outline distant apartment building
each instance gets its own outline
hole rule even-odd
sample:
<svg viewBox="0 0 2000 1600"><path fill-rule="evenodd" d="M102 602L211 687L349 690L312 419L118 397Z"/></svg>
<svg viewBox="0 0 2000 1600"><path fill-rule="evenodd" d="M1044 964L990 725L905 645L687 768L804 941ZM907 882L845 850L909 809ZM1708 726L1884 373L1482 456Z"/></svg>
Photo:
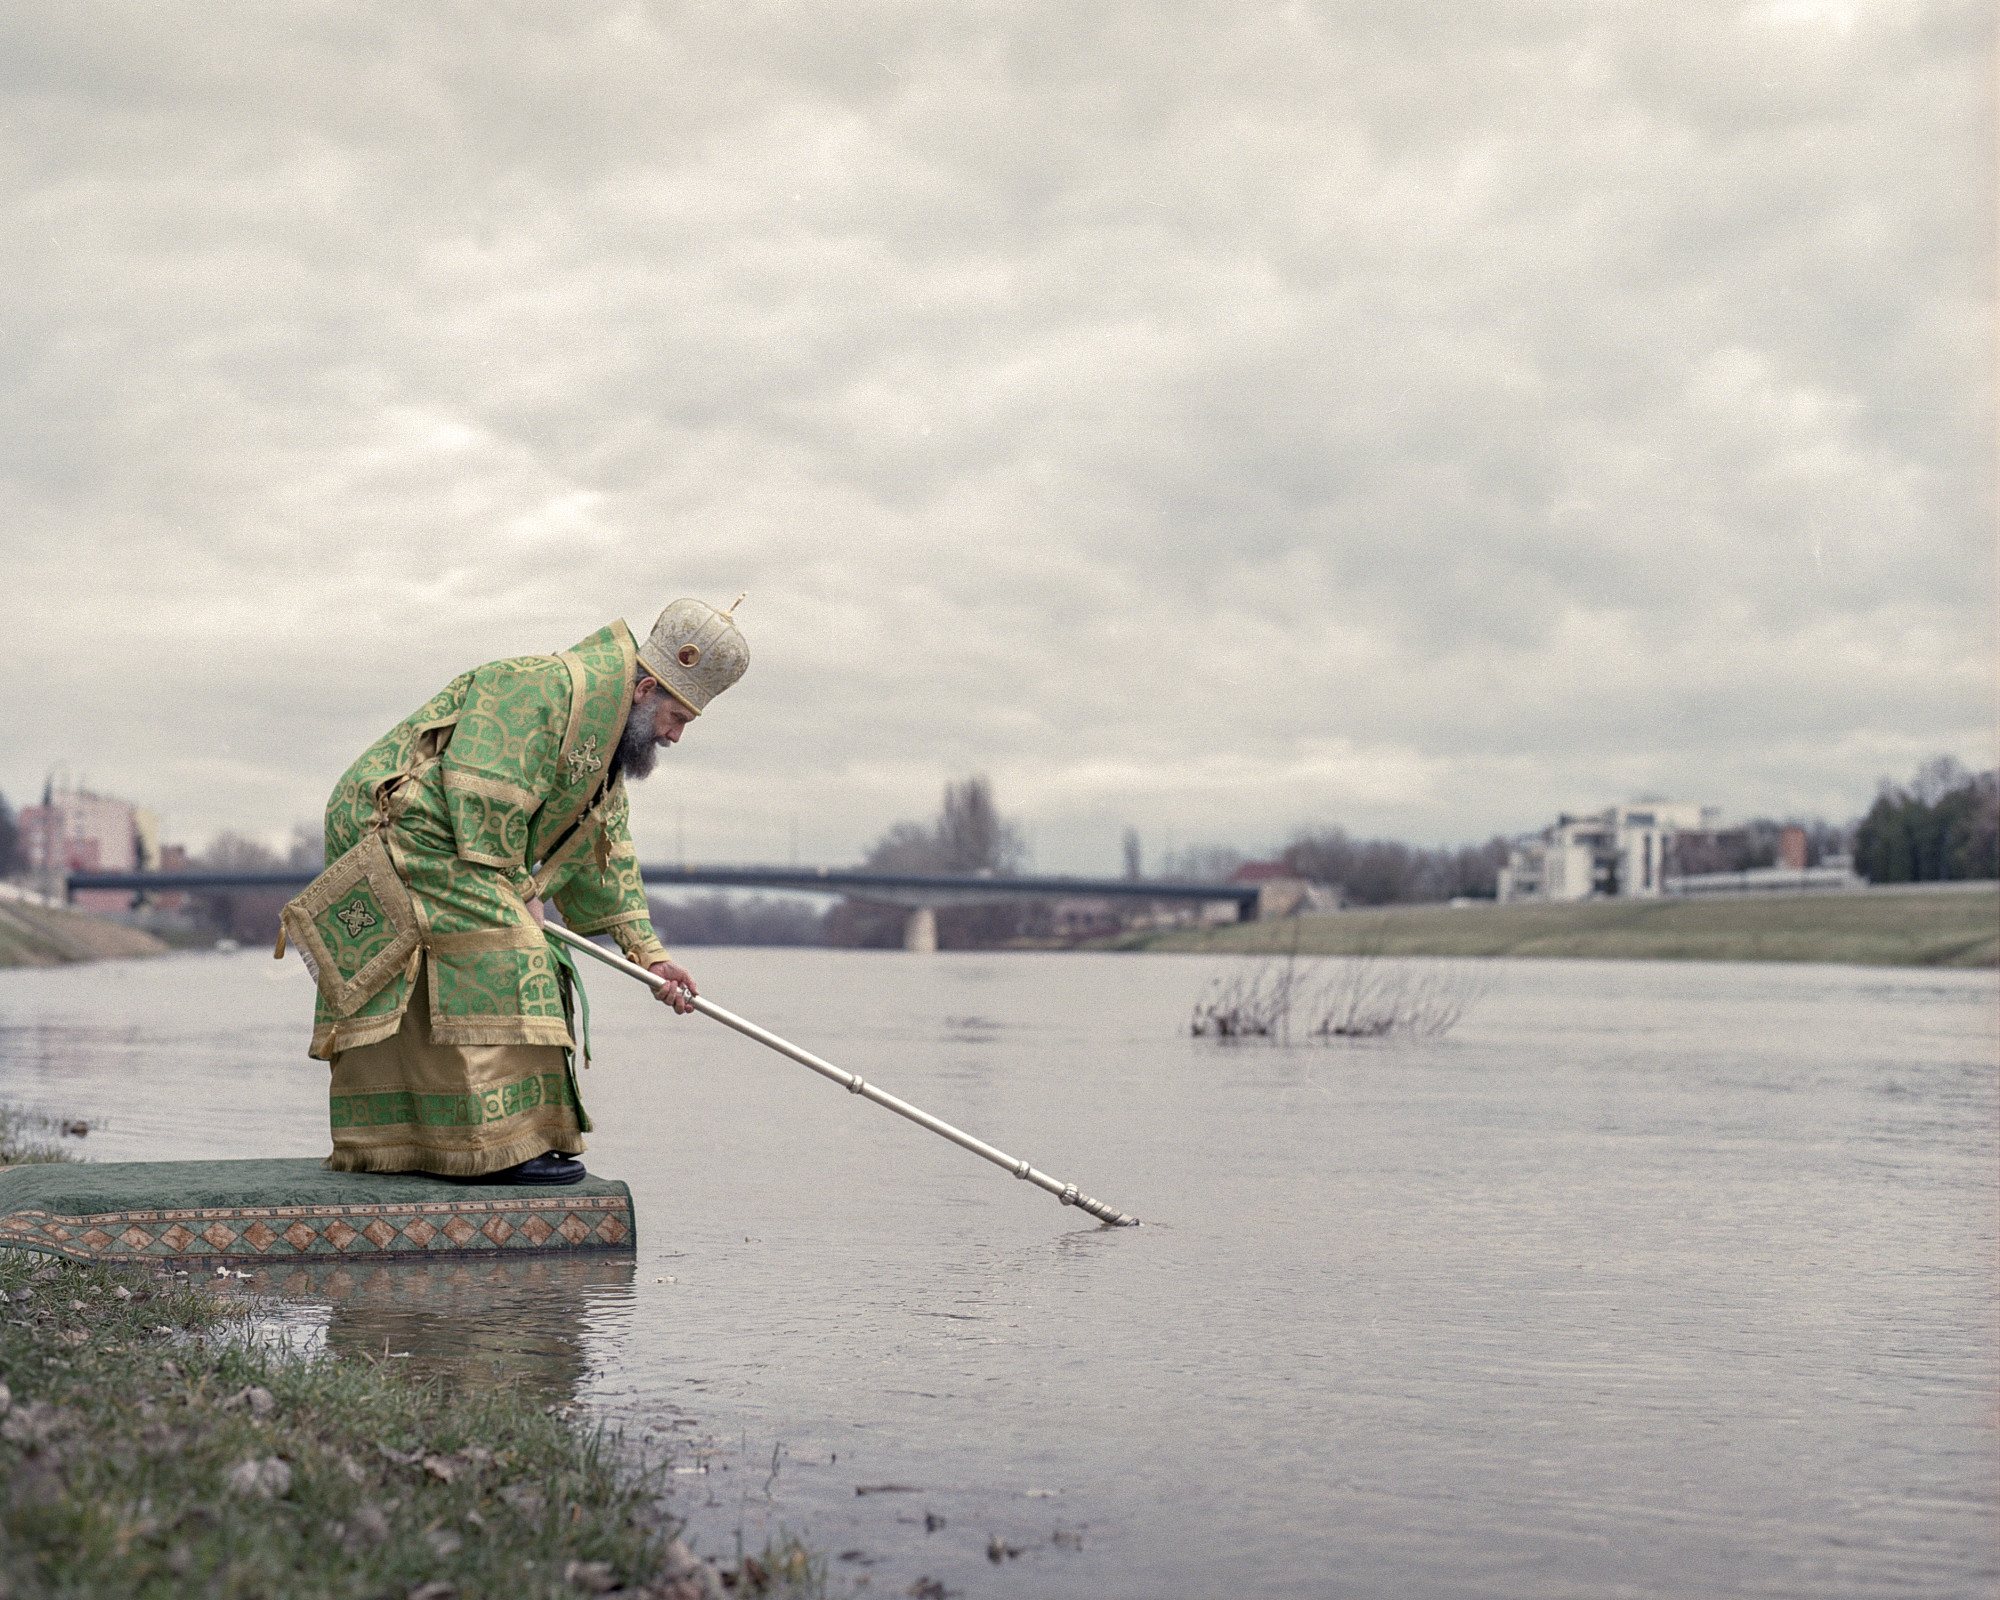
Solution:
<svg viewBox="0 0 2000 1600"><path fill-rule="evenodd" d="M56 789L52 783L46 790L41 805L23 808L18 817L20 844L27 872L38 884L59 892L61 880L76 872L152 870L160 865L158 826L153 814L139 807L80 788ZM79 891L72 900L79 909L95 912L119 912L131 906L133 896L128 890Z"/></svg>
<svg viewBox="0 0 2000 1600"><path fill-rule="evenodd" d="M1517 844L1498 874L1497 897L1501 902L1580 900L1594 896L1655 897L1665 892L1668 851L1677 833L1712 831L1721 819L1720 808L1680 802L1639 802L1584 815L1564 815L1537 837Z"/></svg>

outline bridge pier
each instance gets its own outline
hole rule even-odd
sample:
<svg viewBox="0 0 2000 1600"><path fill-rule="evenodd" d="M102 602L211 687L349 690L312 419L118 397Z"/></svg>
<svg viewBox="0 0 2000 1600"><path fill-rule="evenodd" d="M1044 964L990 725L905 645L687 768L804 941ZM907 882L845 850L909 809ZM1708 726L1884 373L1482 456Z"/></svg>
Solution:
<svg viewBox="0 0 2000 1600"><path fill-rule="evenodd" d="M935 915L932 907L922 906L911 910L906 920L904 932L904 949L913 953L935 953L938 947Z"/></svg>

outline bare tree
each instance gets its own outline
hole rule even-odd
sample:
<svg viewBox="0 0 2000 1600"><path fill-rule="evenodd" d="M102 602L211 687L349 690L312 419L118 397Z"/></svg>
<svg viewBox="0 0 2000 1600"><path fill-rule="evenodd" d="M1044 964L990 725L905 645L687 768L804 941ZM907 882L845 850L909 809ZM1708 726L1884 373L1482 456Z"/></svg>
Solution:
<svg viewBox="0 0 2000 1600"><path fill-rule="evenodd" d="M790 897L714 895L681 900L654 899L650 903L651 919L658 937L671 946L800 946L821 944L826 914L810 902Z"/></svg>
<svg viewBox="0 0 2000 1600"><path fill-rule="evenodd" d="M933 829L911 822L900 822L891 826L865 856L862 864L865 869L884 872L934 873L946 870L945 854Z"/></svg>
<svg viewBox="0 0 2000 1600"><path fill-rule="evenodd" d="M192 893L190 897L202 917L217 933L247 944L275 938L279 912L291 893L282 889L246 888ZM255 839L232 830L217 834L199 858L199 864L219 872L245 872L269 869L284 865L276 853Z"/></svg>
<svg viewBox="0 0 2000 1600"><path fill-rule="evenodd" d="M1026 852L1017 829L999 816L993 798L990 780L982 774L946 786L936 836L946 871L1006 875L1016 872Z"/></svg>
<svg viewBox="0 0 2000 1600"><path fill-rule="evenodd" d="M1934 807L1946 796L1969 786L1974 776L1954 757L1948 754L1938 756L1924 763L1918 770L1908 791L1926 806Z"/></svg>
<svg viewBox="0 0 2000 1600"><path fill-rule="evenodd" d="M1450 900L1458 897L1493 898L1499 870L1508 860L1510 846L1498 836L1481 845L1427 849L1392 840L1356 840L1339 827L1299 832L1279 859L1301 878L1341 886L1350 902L1369 905Z"/></svg>
<svg viewBox="0 0 2000 1600"><path fill-rule="evenodd" d="M882 872L1009 876L1018 871L1027 854L1018 828L998 814L989 778L980 774L946 785L937 822L930 826L906 821L892 825L863 858L864 869ZM988 946L1044 930L1047 910L1036 903L1010 902L986 905L940 907L935 916L941 946L948 948ZM906 910L891 906L846 899L827 914L824 942L838 946L892 947L901 943Z"/></svg>
<svg viewBox="0 0 2000 1600"><path fill-rule="evenodd" d="M309 825L301 823L294 827L286 858L287 865L299 869L318 871L325 866L325 845L323 829L319 824Z"/></svg>
<svg viewBox="0 0 2000 1600"><path fill-rule="evenodd" d="M0 878L20 870L23 864L21 855L18 824L15 814L3 795L0 795Z"/></svg>

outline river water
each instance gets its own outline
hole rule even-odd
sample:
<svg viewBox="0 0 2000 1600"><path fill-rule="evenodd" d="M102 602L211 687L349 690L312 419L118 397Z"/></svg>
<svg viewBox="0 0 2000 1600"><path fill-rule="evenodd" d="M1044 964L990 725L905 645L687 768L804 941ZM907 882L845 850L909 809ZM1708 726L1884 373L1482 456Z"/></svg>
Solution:
<svg viewBox="0 0 2000 1600"><path fill-rule="evenodd" d="M829 1556L829 1592L902 1595L927 1578L967 1596L1423 1596L1964 1595L1993 1592L2000 1484L1995 1313L1999 1030L1995 975L1832 967L1564 962L1480 963L1484 996L1443 1039L1284 1048L1191 1040L1189 1006L1227 957L695 951L705 993L1147 1222L1114 1231L702 1018L676 1019L609 972L594 981L593 1168L632 1184L641 1234L635 1258L265 1274L302 1338L383 1347L476 1381L511 1374L580 1400L666 1469L699 1549L728 1552L790 1532ZM0 975L0 1099L100 1121L83 1148L97 1160L323 1154L325 1067L303 1057L310 988L299 966L248 952Z"/></svg>

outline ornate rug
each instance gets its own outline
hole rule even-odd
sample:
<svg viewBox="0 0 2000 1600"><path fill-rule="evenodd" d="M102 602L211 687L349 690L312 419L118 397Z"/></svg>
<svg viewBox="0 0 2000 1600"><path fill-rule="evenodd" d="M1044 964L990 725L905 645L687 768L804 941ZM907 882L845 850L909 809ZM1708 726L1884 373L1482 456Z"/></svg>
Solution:
<svg viewBox="0 0 2000 1600"><path fill-rule="evenodd" d="M328 1172L314 1158L229 1161L31 1165L0 1169L0 1247L26 1248L83 1260L135 1259L189 1261L247 1257L279 1261L304 1257L473 1256L536 1251L631 1250L637 1233L632 1201L626 1183L591 1176L575 1186L469 1186L421 1176Z"/></svg>

